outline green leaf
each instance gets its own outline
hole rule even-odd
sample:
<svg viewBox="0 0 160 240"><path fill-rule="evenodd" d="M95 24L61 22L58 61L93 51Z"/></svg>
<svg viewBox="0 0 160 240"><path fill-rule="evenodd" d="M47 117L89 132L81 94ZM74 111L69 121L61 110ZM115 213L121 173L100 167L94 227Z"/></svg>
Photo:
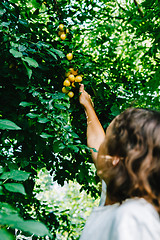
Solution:
<svg viewBox="0 0 160 240"><path fill-rule="evenodd" d="M13 170L9 172L4 172L0 177L0 179L12 179L16 181L23 181L27 180L30 174L31 173L24 172L26 171L17 170Z"/></svg>
<svg viewBox="0 0 160 240"><path fill-rule="evenodd" d="M72 132L72 136L75 138L79 138L79 137L76 133Z"/></svg>
<svg viewBox="0 0 160 240"><path fill-rule="evenodd" d="M54 136L43 132L41 132L43 133L39 136L43 138L49 138Z"/></svg>
<svg viewBox="0 0 160 240"><path fill-rule="evenodd" d="M3 188L4 187L0 186L0 195L4 195Z"/></svg>
<svg viewBox="0 0 160 240"><path fill-rule="evenodd" d="M16 58L21 58L23 56L22 53L12 48L12 49L9 50L10 53Z"/></svg>
<svg viewBox="0 0 160 240"><path fill-rule="evenodd" d="M115 116L119 115L120 113L120 112L119 108L115 105L114 104L111 108L112 115Z"/></svg>
<svg viewBox="0 0 160 240"><path fill-rule="evenodd" d="M0 119L0 129L5 130L20 130L22 129L13 122L9 120L5 119Z"/></svg>
<svg viewBox="0 0 160 240"><path fill-rule="evenodd" d="M26 27L28 26L28 22L24 19L19 19L19 21L18 19L19 23Z"/></svg>
<svg viewBox="0 0 160 240"><path fill-rule="evenodd" d="M37 9L41 6L40 5L36 0L31 0L31 2L34 8Z"/></svg>
<svg viewBox="0 0 160 240"><path fill-rule="evenodd" d="M9 0L14 3L18 3L19 0Z"/></svg>
<svg viewBox="0 0 160 240"><path fill-rule="evenodd" d="M59 144L59 149L61 150L65 149L66 146L62 143Z"/></svg>
<svg viewBox="0 0 160 240"><path fill-rule="evenodd" d="M24 220L17 215L19 214L15 213L8 214L2 213L4 214L0 214L0 224L3 225L7 225L11 227L11 228L15 228L23 231L26 232L39 236L43 236L47 235L51 237L51 236L48 229L47 228L43 223L37 221L31 220Z"/></svg>
<svg viewBox="0 0 160 240"><path fill-rule="evenodd" d="M53 149L54 153L57 153L61 151L60 146L61 143L62 145L61 141L55 141L53 144Z"/></svg>
<svg viewBox="0 0 160 240"><path fill-rule="evenodd" d="M4 229L0 229L0 240L14 240L14 236L10 234L7 230Z"/></svg>
<svg viewBox="0 0 160 240"><path fill-rule="evenodd" d="M54 105L57 109L66 110L66 107L64 105L56 103L54 103Z"/></svg>
<svg viewBox="0 0 160 240"><path fill-rule="evenodd" d="M0 25L0 26L4 27L8 27L9 26L11 22L10 21L8 22L2 22Z"/></svg>
<svg viewBox="0 0 160 240"><path fill-rule="evenodd" d="M24 52L27 48L23 45L18 45L18 49L20 52Z"/></svg>
<svg viewBox="0 0 160 240"><path fill-rule="evenodd" d="M39 117L39 114L32 113L29 113L25 115L28 116L30 118L35 118Z"/></svg>
<svg viewBox="0 0 160 240"><path fill-rule="evenodd" d="M69 145L68 147L73 150L73 151L77 153L78 151L79 153L79 148L73 145Z"/></svg>
<svg viewBox="0 0 160 240"><path fill-rule="evenodd" d="M36 68L39 66L38 62L32 58L28 57L25 57L21 59L26 62L27 62L29 66Z"/></svg>
<svg viewBox="0 0 160 240"><path fill-rule="evenodd" d="M23 219L19 217L17 212L15 211L11 212L13 211L6 211L8 212L2 211L2 213L0 213L0 224L3 225L7 225L13 228L14 228L21 229L19 228L18 228L18 224L21 223L23 223ZM6 210L8 210L7 208Z"/></svg>
<svg viewBox="0 0 160 240"><path fill-rule="evenodd" d="M49 50L55 53L60 57L62 58L65 57L65 56L62 51L52 48Z"/></svg>
<svg viewBox="0 0 160 240"><path fill-rule="evenodd" d="M56 54L51 51L47 49L47 52L57 60L58 60Z"/></svg>
<svg viewBox="0 0 160 240"><path fill-rule="evenodd" d="M11 192L15 192L20 193L24 195L26 194L25 191L24 186L22 184L18 183L5 183L4 186L6 189L7 190Z"/></svg>
<svg viewBox="0 0 160 240"><path fill-rule="evenodd" d="M32 105L34 104L30 102L21 102L19 105L23 107L33 106Z"/></svg>
<svg viewBox="0 0 160 240"><path fill-rule="evenodd" d="M31 70L23 60L23 63L27 71L28 78L31 79L32 73L32 68Z"/></svg>
<svg viewBox="0 0 160 240"><path fill-rule="evenodd" d="M20 222L18 225L18 228L26 232L29 232L38 236L43 236L47 235L51 237L51 236L48 229L47 228L43 223L36 221L31 220L27 220L27 221Z"/></svg>
<svg viewBox="0 0 160 240"><path fill-rule="evenodd" d="M45 118L38 118L38 122L41 123L46 123L50 120L48 119L44 117Z"/></svg>
<svg viewBox="0 0 160 240"><path fill-rule="evenodd" d="M21 230L25 232L30 232L28 233L34 234L38 236L42 236L46 235L51 236L48 230L44 224L40 222L32 220L24 220L20 217L19 216L17 210L16 210L10 205L9 204L0 202L0 225L7 225L12 228Z"/></svg>
<svg viewBox="0 0 160 240"><path fill-rule="evenodd" d="M6 11L6 9L0 9L0 16L2 16Z"/></svg>
<svg viewBox="0 0 160 240"><path fill-rule="evenodd" d="M3 173L3 168L4 167L0 166L0 174Z"/></svg>
<svg viewBox="0 0 160 240"><path fill-rule="evenodd" d="M4 213L8 215L12 213L14 213L14 214L18 212L9 204L8 203L0 202L0 214Z"/></svg>
<svg viewBox="0 0 160 240"><path fill-rule="evenodd" d="M99 152L94 148L89 148L93 150L93 152Z"/></svg>
<svg viewBox="0 0 160 240"><path fill-rule="evenodd" d="M65 96L67 96L63 93L57 92L59 93L56 93L52 95L52 99L64 99Z"/></svg>

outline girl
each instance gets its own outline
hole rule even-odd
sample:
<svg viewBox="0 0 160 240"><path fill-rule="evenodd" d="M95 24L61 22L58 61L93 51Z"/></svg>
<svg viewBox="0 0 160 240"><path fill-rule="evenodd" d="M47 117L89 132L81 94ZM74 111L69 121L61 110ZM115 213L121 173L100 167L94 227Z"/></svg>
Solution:
<svg viewBox="0 0 160 240"><path fill-rule="evenodd" d="M160 240L160 220L159 216L160 212L160 113L155 111L131 108L126 110L114 119L109 126L105 133L97 117L90 97L84 89L84 85L80 85L80 102L85 109L87 120L87 142L88 146L97 150L97 152L92 151L92 157L96 167L97 173L102 180L102 193L100 206L94 209L89 218L79 240ZM107 194L105 193L106 187L107 183Z"/></svg>

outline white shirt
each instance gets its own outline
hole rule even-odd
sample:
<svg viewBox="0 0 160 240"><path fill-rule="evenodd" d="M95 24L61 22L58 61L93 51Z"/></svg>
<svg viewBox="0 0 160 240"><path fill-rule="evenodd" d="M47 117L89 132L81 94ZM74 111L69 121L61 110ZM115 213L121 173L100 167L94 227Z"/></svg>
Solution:
<svg viewBox="0 0 160 240"><path fill-rule="evenodd" d="M88 220L87 221L81 236L79 240L160 240L160 218L158 213L152 205L142 198L134 198L132 199L128 199L124 201L121 205L118 203L111 205L101 206L94 208Z"/></svg>

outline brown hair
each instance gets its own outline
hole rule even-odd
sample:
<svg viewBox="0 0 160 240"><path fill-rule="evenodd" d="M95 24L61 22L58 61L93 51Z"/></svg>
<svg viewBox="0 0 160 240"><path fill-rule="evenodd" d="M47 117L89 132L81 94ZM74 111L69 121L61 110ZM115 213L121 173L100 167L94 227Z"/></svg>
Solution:
<svg viewBox="0 0 160 240"><path fill-rule="evenodd" d="M121 202L127 198L138 197L142 197L144 198L156 207L157 210L160 214L160 113L155 111L143 109L138 109L132 108L126 110L117 117L114 122L113 128L113 136L109 139L108 148L109 154L112 156L117 156L121 159L119 163L114 167L108 169L107 174L107 180L104 175L104 180L109 181L107 185L107 191L108 195L111 200Z"/></svg>

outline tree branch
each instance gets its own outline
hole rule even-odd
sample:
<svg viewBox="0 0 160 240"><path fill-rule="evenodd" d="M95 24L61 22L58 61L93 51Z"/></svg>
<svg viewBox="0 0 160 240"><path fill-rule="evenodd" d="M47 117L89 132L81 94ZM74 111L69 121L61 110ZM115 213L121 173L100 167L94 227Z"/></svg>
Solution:
<svg viewBox="0 0 160 240"><path fill-rule="evenodd" d="M142 18L143 16L144 18L144 15L141 8L140 7L137 1L135 0L134 0L135 6L136 6L138 11Z"/></svg>

